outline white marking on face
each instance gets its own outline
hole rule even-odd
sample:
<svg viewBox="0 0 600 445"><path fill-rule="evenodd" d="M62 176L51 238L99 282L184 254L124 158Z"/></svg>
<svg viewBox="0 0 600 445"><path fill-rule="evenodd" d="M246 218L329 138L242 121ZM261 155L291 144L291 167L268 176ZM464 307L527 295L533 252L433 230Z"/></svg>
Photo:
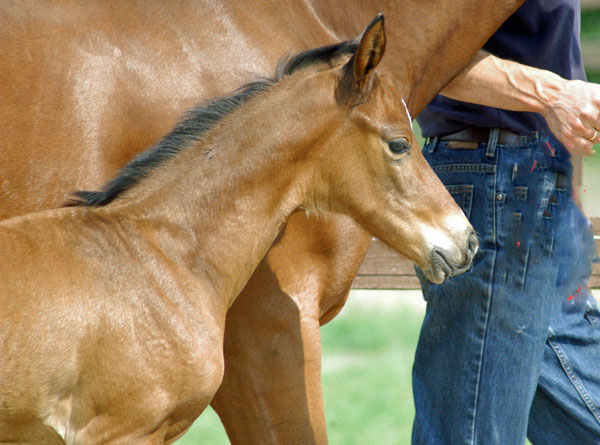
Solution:
<svg viewBox="0 0 600 445"><path fill-rule="evenodd" d="M443 227L450 231L452 233L459 235L469 233L471 228L470 224L468 220L462 211L458 212L452 212L445 215L443 219Z"/></svg>
<svg viewBox="0 0 600 445"><path fill-rule="evenodd" d="M460 263L463 259L463 248L458 246L466 246L467 242L466 238L472 230L470 224L462 212L460 213L453 212L445 215L439 228L427 225L422 227L422 233L426 242L434 248L438 248L443 249L446 253L452 256L446 259Z"/></svg>
<svg viewBox="0 0 600 445"><path fill-rule="evenodd" d="M423 236L425 240L431 247L440 248L444 250L451 250L454 246L454 244L446 234L438 228L428 225L422 227L421 231Z"/></svg>
<svg viewBox="0 0 600 445"><path fill-rule="evenodd" d="M406 103L402 97L401 100L404 106L411 128L412 130L413 128L412 119L410 114Z"/></svg>

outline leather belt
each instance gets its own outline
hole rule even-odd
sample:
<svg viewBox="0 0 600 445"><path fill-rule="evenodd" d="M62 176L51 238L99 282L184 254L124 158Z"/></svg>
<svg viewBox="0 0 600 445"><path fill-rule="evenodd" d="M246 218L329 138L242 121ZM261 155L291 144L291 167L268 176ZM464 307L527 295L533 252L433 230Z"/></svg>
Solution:
<svg viewBox="0 0 600 445"><path fill-rule="evenodd" d="M487 143L489 140L491 128L479 127L468 127L464 129L453 133L443 135L438 137L439 142L440 141L471 142L472 143ZM520 145L527 136L507 129L498 129L498 138L497 143L503 145ZM478 148L474 146L468 148Z"/></svg>

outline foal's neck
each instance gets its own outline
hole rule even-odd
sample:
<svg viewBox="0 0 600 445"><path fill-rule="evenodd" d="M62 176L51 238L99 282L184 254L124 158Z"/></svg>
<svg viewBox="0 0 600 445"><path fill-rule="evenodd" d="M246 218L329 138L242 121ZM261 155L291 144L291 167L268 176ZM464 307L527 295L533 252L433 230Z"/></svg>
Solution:
<svg viewBox="0 0 600 445"><path fill-rule="evenodd" d="M187 265L197 276L210 281L210 286L230 306L264 256L290 214L300 206L310 204L316 164L312 153L331 122L335 104L333 97L317 102L313 97L329 97L322 91L315 91L314 79L304 82L280 81L261 97L252 100L224 118L195 145L188 148L157 170L134 189L115 208L120 214L144 221L144 228L153 230L152 238L165 246L163 250L185 259Z"/></svg>

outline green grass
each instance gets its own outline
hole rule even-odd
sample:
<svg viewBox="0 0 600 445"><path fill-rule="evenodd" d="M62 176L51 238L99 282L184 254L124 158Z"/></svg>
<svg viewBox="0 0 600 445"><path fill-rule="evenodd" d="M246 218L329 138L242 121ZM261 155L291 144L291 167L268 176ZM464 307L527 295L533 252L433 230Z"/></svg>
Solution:
<svg viewBox="0 0 600 445"><path fill-rule="evenodd" d="M322 328L323 344L323 389L329 440L333 444L409 444L414 412L412 398L411 375L412 363L424 310L408 304L398 304L397 300L414 298L418 302L422 302L420 294L407 295L400 292L374 293L354 291L344 311L334 321Z"/></svg>
<svg viewBox="0 0 600 445"><path fill-rule="evenodd" d="M596 72L588 71L586 73L587 80L594 83L600 83L600 72Z"/></svg>

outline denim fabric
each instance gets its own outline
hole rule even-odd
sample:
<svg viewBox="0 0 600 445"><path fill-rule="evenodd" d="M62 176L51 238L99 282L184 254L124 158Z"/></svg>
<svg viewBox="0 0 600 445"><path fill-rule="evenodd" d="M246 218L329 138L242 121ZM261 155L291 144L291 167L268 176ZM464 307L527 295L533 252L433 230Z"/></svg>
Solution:
<svg viewBox="0 0 600 445"><path fill-rule="evenodd" d="M412 440L414 444L497 444L502 445L523 444L527 434L534 444L600 444L600 319L597 306L586 286L590 271L589 260L592 253L589 225L572 201L570 186L570 164L565 153L553 148L544 137L524 138L519 146L496 145L493 140L474 149L449 148L447 142L433 142L424 147L424 155L472 223L480 239L480 248L471 270L440 285L432 284L418 271L427 305L413 370L413 387L416 411Z"/></svg>

